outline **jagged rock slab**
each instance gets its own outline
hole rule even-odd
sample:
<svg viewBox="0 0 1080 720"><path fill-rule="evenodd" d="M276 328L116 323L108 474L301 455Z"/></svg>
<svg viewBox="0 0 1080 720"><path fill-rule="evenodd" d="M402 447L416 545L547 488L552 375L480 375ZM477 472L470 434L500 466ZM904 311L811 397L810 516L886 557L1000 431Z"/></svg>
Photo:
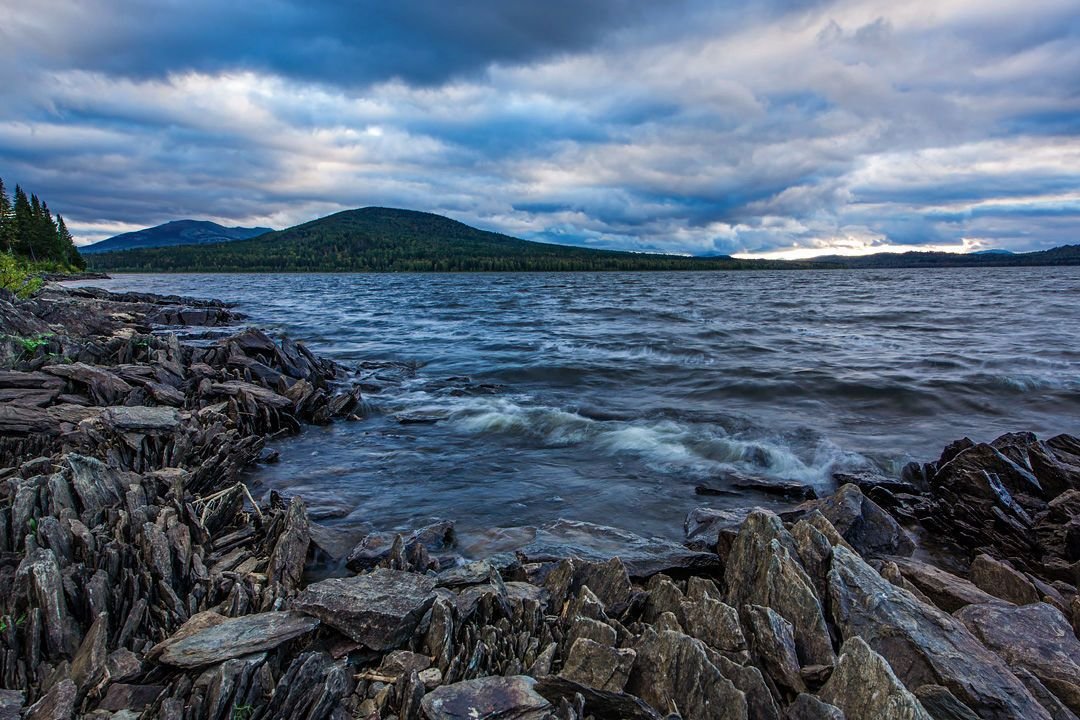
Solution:
<svg viewBox="0 0 1080 720"><path fill-rule="evenodd" d="M796 520L815 509L821 512L839 532L860 554L870 557L884 554L906 556L914 551L914 543L903 528L883 509L864 495L857 485L847 484L838 489L836 493L826 498L807 501L790 512L782 514L785 520Z"/></svg>
<svg viewBox="0 0 1080 720"><path fill-rule="evenodd" d="M560 676L577 683L603 691L614 692L622 692L636 656L635 650L629 648L619 649L584 638L578 638L574 642L569 651Z"/></svg>
<svg viewBox="0 0 1080 720"><path fill-rule="evenodd" d="M407 640L435 599L436 579L424 575L381 568L368 574L347 578L333 578L310 585L290 602L293 608L318 618L331 627L373 650L388 650L396 648Z"/></svg>
<svg viewBox="0 0 1080 720"><path fill-rule="evenodd" d="M25 696L22 692L13 690L0 690L0 720L19 720L25 700Z"/></svg>
<svg viewBox="0 0 1080 720"><path fill-rule="evenodd" d="M719 568L720 562L715 553L693 551L677 543L659 538L646 538L620 529L584 522L562 519L535 529L533 540L516 551L523 563L548 562L571 558L595 562L605 562L616 557L621 559L631 577L647 577L657 573L674 570L704 571Z"/></svg>
<svg viewBox="0 0 1080 720"><path fill-rule="evenodd" d="M802 693L785 709L783 720L846 720L843 711L833 705L824 702L810 694ZM943 720L938 717L933 720Z"/></svg>
<svg viewBox="0 0 1080 720"><path fill-rule="evenodd" d="M549 717L550 703L534 689L535 679L525 676L513 676L507 677L491 676L442 686L424 696L421 705L424 716L427 720L544 720Z"/></svg>
<svg viewBox="0 0 1080 720"><path fill-rule="evenodd" d="M829 574L830 606L833 619L844 638L861 637L871 648L884 657L907 687L935 684L943 685L982 717L991 720L1018 718L1049 720L1049 716L999 657L987 649L955 618L916 599L914 595L888 582L855 554L838 545L833 550L832 569Z"/></svg>
<svg viewBox="0 0 1080 720"><path fill-rule="evenodd" d="M995 604L969 605L958 612L956 617L988 647L1000 655L1012 666L1026 669L1034 675L1067 706L1075 713L1080 713L1080 643L1069 622L1057 609L1047 603L1036 603L1023 606Z"/></svg>
<svg viewBox="0 0 1080 720"><path fill-rule="evenodd" d="M821 691L820 696L823 701L839 707L849 720L936 720L929 715L915 696L905 688L884 658L875 652L860 638L856 636L846 641L842 647L836 669Z"/></svg>
<svg viewBox="0 0 1080 720"><path fill-rule="evenodd" d="M998 599L979 588L968 580L956 576L933 565L911 559L895 558L895 562L904 577L922 592L937 606L946 612L952 613L967 605L994 602Z"/></svg>
<svg viewBox="0 0 1080 720"><path fill-rule="evenodd" d="M1006 563L981 553L972 563L970 570L970 580L980 589L994 596L1018 605L1034 603L1040 600L1039 593L1033 584L1021 573Z"/></svg>
<svg viewBox="0 0 1080 720"><path fill-rule="evenodd" d="M319 620L299 612L266 612L228 619L178 639L170 638L155 646L149 654L163 664L184 668L197 668L254 653L271 650L288 641L311 632L319 625Z"/></svg>
<svg viewBox="0 0 1080 720"><path fill-rule="evenodd" d="M105 409L101 415L102 421L119 431L130 431L146 433L163 433L175 430L180 423L180 414L175 408L156 406L112 406Z"/></svg>
<svg viewBox="0 0 1080 720"><path fill-rule="evenodd" d="M597 690L558 676L547 676L538 679L534 689L553 704L563 699L572 703L578 694L584 699L586 712L598 720L663 720L663 716L638 697L624 693L618 693Z"/></svg>

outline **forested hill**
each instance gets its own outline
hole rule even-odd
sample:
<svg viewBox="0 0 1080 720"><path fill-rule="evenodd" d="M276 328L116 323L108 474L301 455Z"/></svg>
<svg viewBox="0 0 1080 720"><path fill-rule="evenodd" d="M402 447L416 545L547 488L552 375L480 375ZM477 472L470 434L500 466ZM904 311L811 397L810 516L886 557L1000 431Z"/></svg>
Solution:
<svg viewBox="0 0 1080 720"><path fill-rule="evenodd" d="M168 222L154 227L115 236L81 248L83 255L131 249L193 244L226 242L252 238L270 232L271 228L259 227L252 228L238 227L225 227L213 222L186 219Z"/></svg>
<svg viewBox="0 0 1080 720"><path fill-rule="evenodd" d="M92 269L126 272L368 272L639 270L753 269L799 267L792 263L719 257L701 258L597 250L528 241L477 229L439 215L416 211L372 207L341 212L281 231L268 233L253 239L222 243L139 249L90 255L87 259Z"/></svg>
<svg viewBox="0 0 1080 720"><path fill-rule="evenodd" d="M851 268L884 269L901 268L917 269L924 268L973 267L1004 267L1080 265L1080 245L1066 245L1047 250L1021 253L999 252L956 253L936 252L879 253L857 257L843 256L823 256L810 259L808 263Z"/></svg>

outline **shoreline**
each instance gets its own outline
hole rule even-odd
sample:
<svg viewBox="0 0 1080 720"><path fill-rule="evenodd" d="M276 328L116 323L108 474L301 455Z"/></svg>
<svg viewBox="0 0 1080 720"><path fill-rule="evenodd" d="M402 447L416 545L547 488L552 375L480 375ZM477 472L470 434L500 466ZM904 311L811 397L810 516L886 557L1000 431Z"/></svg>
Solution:
<svg viewBox="0 0 1080 720"><path fill-rule="evenodd" d="M902 477L848 476L831 497L795 504L787 513L697 509L686 518L686 545L651 540L612 528L563 520L538 529L514 551L463 565L455 555L453 523L439 523L403 536L375 531L354 544L309 519L301 497L256 505L240 480L244 467L274 459L266 440L362 412L362 399L344 367L315 356L299 342L274 340L256 328L218 337L244 319L218 301L49 286L29 302L0 296L0 382L0 530L6 591L0 598L0 709L28 706L27 717L250 717L457 718L455 707L487 706L523 718L685 717L777 718L852 717L940 717L950 707L954 717L1063 717L1080 712L1080 598L1080 441L1063 435L1045 442L1017 433L990 444L953 443L938 461L906 468ZM934 564L912 559L914 529L936 541L953 540L955 555ZM332 559L346 562L348 577L313 580L309 571Z"/></svg>

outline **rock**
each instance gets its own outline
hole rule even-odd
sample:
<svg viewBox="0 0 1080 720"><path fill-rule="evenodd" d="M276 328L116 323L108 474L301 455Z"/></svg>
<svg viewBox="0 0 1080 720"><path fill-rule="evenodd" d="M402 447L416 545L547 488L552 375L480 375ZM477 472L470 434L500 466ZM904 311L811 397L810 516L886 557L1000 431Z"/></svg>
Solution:
<svg viewBox="0 0 1080 720"><path fill-rule="evenodd" d="M714 553L692 551L681 545L661 538L647 538L615 528L579 521L559 520L535 529L533 540L516 551L523 563L552 562L570 558L602 563L618 557L625 566L630 577L641 578L672 570L690 570L698 572L719 569L720 561Z"/></svg>
<svg viewBox="0 0 1080 720"><path fill-rule="evenodd" d="M680 633L669 631L656 632L648 627L635 644L637 655L627 686L627 692L640 697L661 713L677 712L687 720L727 720L736 719L745 720L748 716L745 696L721 672L710 660L705 645L699 641Z"/></svg>
<svg viewBox="0 0 1080 720"><path fill-rule="evenodd" d="M983 591L969 581L958 577L932 565L915 560L896 558L895 562L903 576L914 585L939 608L949 613L971 604L978 604L998 601L995 597Z"/></svg>
<svg viewBox="0 0 1080 720"><path fill-rule="evenodd" d="M16 578L25 578L29 588L33 606L41 608L45 624L45 637L47 654L54 658L70 657L78 645L80 639L74 634L78 627L73 621L67 604L58 562L52 551L37 548L28 553L17 569Z"/></svg>
<svg viewBox="0 0 1080 720"><path fill-rule="evenodd" d="M135 685L119 683L110 685L104 699L98 706L98 710L106 710L114 713L125 710L130 710L140 713L149 705L153 703L166 688L161 685Z"/></svg>
<svg viewBox="0 0 1080 720"><path fill-rule="evenodd" d="M493 676L479 678L442 686L425 695L421 704L424 716L428 720L543 720L549 717L550 703L534 689L535 679L525 676L514 676L506 677Z"/></svg>
<svg viewBox="0 0 1080 720"><path fill-rule="evenodd" d="M24 720L72 720L75 716L76 704L78 691L75 683L69 679L64 679L51 687L43 697L26 710Z"/></svg>
<svg viewBox="0 0 1080 720"><path fill-rule="evenodd" d="M794 521L813 510L820 511L852 547L861 554L870 557L884 555L910 555L914 549L914 543L904 530L888 513L862 493L855 484L847 484L838 489L833 495L819 500L810 500L796 507L793 511L783 514L784 519Z"/></svg>
<svg viewBox="0 0 1080 720"><path fill-rule="evenodd" d="M290 603L293 608L318 618L331 627L373 650L388 650L398 647L408 639L434 601L436 581L429 577L407 572L379 568L368 574L347 578L335 578L321 581L308 586Z"/></svg>
<svg viewBox="0 0 1080 720"><path fill-rule="evenodd" d="M101 415L102 422L121 432L164 433L175 430L180 422L180 413L172 407L150 406L112 406L105 408Z"/></svg>
<svg viewBox="0 0 1080 720"><path fill-rule="evenodd" d="M835 660L832 644L820 604L811 581L799 562L794 540L776 515L767 511L753 511L743 525L728 557L725 577L728 604L737 608L747 605L757 605L770 608L792 625L798 658L804 664L833 665Z"/></svg>
<svg viewBox="0 0 1080 720"><path fill-rule="evenodd" d="M795 648L792 625L772 609L755 605L748 605L743 608L750 641L750 649L756 665L762 668L778 687L789 692L793 695L806 692L807 688L800 674L800 668Z"/></svg>
<svg viewBox="0 0 1080 720"><path fill-rule="evenodd" d="M1014 668L1014 674L1050 715L1053 720L1077 720L1078 716L1074 713L1034 675L1024 668Z"/></svg>
<svg viewBox="0 0 1080 720"><path fill-rule="evenodd" d="M72 661L70 675L71 679L75 682L80 696L84 695L101 681L106 675L107 665L108 613L100 613L89 629Z"/></svg>
<svg viewBox="0 0 1080 720"><path fill-rule="evenodd" d="M846 640L842 647L835 671L820 692L820 699L840 708L848 720L935 720L926 711L918 700L895 675L888 662L857 636Z"/></svg>
<svg viewBox="0 0 1080 720"><path fill-rule="evenodd" d="M86 386L95 404L101 406L120 405L127 396L133 389L129 384L110 371L81 362L77 362L65 365L51 365L42 367L43 372L68 379Z"/></svg>
<svg viewBox="0 0 1080 720"><path fill-rule="evenodd" d="M684 533L687 546L697 550L715 552L722 557L726 557L741 525L751 511L762 508L749 507L729 510L700 507L689 512L684 521Z"/></svg>
<svg viewBox="0 0 1080 720"><path fill-rule="evenodd" d="M1044 603L1015 606L995 603L980 605L969 605L956 614L957 618L989 648L1005 659L1010 666L1024 668L1034 675L1067 706L1075 713L1080 713L1080 643L1068 620L1054 606Z"/></svg>
<svg viewBox="0 0 1080 720"><path fill-rule="evenodd" d="M580 684L603 691L614 692L622 691L627 681L630 669L636 657L635 651L631 649L618 649L583 638L578 638L573 643L559 676Z"/></svg>
<svg viewBox="0 0 1080 720"><path fill-rule="evenodd" d="M297 497L291 501L285 517L285 527L278 539L270 555L267 570L268 582L281 588L286 594L290 594L298 588L302 579L311 539L309 523L305 504L301 498Z"/></svg>
<svg viewBox="0 0 1080 720"><path fill-rule="evenodd" d="M936 720L978 720L978 716L969 708L958 700L947 688L939 685L923 685L916 689L915 694L929 714Z"/></svg>
<svg viewBox="0 0 1080 720"><path fill-rule="evenodd" d="M786 709L784 715L784 720L845 720L845 715L840 709L833 705L826 703L807 693L801 693L796 698Z"/></svg>
<svg viewBox="0 0 1080 720"><path fill-rule="evenodd" d="M747 643L740 624L738 612L730 606L711 597L699 597L695 599L683 599L678 606L679 612L676 617L687 634L702 641L715 650L738 656L745 655L747 648Z"/></svg>
<svg viewBox="0 0 1080 720"><path fill-rule="evenodd" d="M0 690L0 720L19 720L25 700L25 696L22 692L13 690Z"/></svg>
<svg viewBox="0 0 1080 720"><path fill-rule="evenodd" d="M383 659L378 670L379 674L390 676L408 675L413 672L421 673L429 668L432 662L431 657L405 650L398 650L388 653Z"/></svg>
<svg viewBox="0 0 1080 720"><path fill-rule="evenodd" d="M151 649L147 656L163 664L184 668L197 668L250 654L273 649L288 641L311 632L318 626L319 620L296 612L266 612L226 619L213 625L184 636L169 638Z"/></svg>
<svg viewBox="0 0 1080 720"><path fill-rule="evenodd" d="M995 559L985 554L979 554L970 567L970 580L979 588L989 594L1015 604L1021 605L1038 602L1041 598L1034 585L1022 574L1004 562Z"/></svg>
<svg viewBox="0 0 1080 720"><path fill-rule="evenodd" d="M918 687L925 684L942 684L981 717L991 720L1019 717L1046 720L1048 716L1022 684L1015 678L999 657L984 647L958 620L936 608L919 601L910 593L889 583L854 553L838 545L833 550L832 569L829 574L830 607L834 622L846 640L858 636L887 660L907 687Z"/></svg>
<svg viewBox="0 0 1080 720"><path fill-rule="evenodd" d="M71 471L73 487L78 497L82 510L81 516L88 526L96 525L97 514L104 509L119 504L127 491L116 471L95 458L69 453L65 459Z"/></svg>
<svg viewBox="0 0 1080 720"><path fill-rule="evenodd" d="M124 682L133 678L142 673L143 669L143 664L139 656L125 648L119 648L107 656L106 665L110 681L114 683Z"/></svg>
<svg viewBox="0 0 1080 720"><path fill-rule="evenodd" d="M373 568L390 556L398 533L374 532L364 537L349 553L346 564L352 570L357 572ZM450 521L440 521L415 530L402 540L402 551L407 554L422 547L429 553L442 553L454 547L455 543L454 523Z"/></svg>
<svg viewBox="0 0 1080 720"><path fill-rule="evenodd" d="M575 562L573 576L570 588L571 592L576 592L586 585L602 602L606 613L613 617L618 617L625 611L630 602L632 587L627 569L620 558L616 557L604 563L594 562Z"/></svg>
<svg viewBox="0 0 1080 720"><path fill-rule="evenodd" d="M553 704L563 701L573 702L579 694L584 700L587 714L599 720L662 720L662 716L640 699L632 695L598 690L558 676L549 676L538 679L535 690Z"/></svg>

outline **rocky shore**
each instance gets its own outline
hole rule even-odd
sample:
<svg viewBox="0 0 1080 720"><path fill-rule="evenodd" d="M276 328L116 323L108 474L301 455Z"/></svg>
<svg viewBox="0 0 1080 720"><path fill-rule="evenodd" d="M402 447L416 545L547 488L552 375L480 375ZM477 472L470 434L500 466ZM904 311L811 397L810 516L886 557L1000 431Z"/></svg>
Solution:
<svg viewBox="0 0 1080 720"><path fill-rule="evenodd" d="M1064 435L1044 440L1019 432L986 444L956 441L934 462L909 465L899 477L839 476L832 496L793 502L790 511L696 509L686 519L684 545L577 521L523 529L517 550L470 562L456 554L453 524L445 521L405 535L372 532L354 545L310 519L299 496L256 503L242 480L245 467L276 459L268 444L309 424L362 418L364 408L354 373L287 339L271 339L219 302L50 286L29 301L0 297L0 718L130 718L255 720L264 718L535 719L763 718L768 719L1076 719L1080 711L1080 440ZM341 567L335 578L311 570Z"/></svg>

